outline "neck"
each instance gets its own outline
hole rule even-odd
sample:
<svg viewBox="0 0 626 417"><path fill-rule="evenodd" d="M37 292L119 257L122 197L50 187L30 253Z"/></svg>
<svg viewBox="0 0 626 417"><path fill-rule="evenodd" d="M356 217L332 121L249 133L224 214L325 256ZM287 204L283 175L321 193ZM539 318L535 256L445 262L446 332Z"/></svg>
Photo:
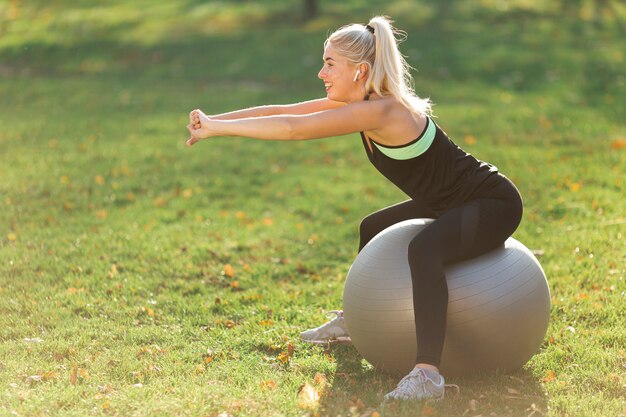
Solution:
<svg viewBox="0 0 626 417"><path fill-rule="evenodd" d="M352 103L356 102L363 101L366 95L366 93L363 82L358 82L354 89L351 91L349 97L344 101L347 103Z"/></svg>

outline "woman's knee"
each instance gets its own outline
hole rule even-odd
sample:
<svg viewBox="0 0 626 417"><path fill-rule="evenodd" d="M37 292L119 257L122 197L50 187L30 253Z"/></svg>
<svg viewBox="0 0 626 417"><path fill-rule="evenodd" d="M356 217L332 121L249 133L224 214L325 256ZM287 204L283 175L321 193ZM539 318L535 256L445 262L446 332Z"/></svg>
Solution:
<svg viewBox="0 0 626 417"><path fill-rule="evenodd" d="M407 254L409 258L409 262L418 265L433 261L436 261L441 258L440 254L438 253L437 246L433 240L428 238L427 234L422 232L416 236L408 243Z"/></svg>
<svg viewBox="0 0 626 417"><path fill-rule="evenodd" d="M381 231L384 230L379 219L377 219L376 213L373 214L369 215L362 219L359 228L359 232L361 240L368 242Z"/></svg>

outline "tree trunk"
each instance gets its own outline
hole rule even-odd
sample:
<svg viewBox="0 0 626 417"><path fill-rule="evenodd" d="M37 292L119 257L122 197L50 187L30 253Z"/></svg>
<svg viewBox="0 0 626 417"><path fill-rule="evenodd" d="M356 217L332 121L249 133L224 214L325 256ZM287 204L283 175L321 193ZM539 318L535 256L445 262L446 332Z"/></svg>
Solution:
<svg viewBox="0 0 626 417"><path fill-rule="evenodd" d="M318 0L304 0L304 14L306 19L311 19L316 17L318 12L317 1Z"/></svg>

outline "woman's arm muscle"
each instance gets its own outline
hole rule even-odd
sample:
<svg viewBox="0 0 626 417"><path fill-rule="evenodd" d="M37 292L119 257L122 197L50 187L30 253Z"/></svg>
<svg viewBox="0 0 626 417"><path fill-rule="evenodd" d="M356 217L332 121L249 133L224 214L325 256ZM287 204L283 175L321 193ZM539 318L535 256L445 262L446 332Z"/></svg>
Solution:
<svg viewBox="0 0 626 417"><path fill-rule="evenodd" d="M279 111L277 114L288 115L302 115L320 112L321 111L329 110L345 106L346 103L334 101L327 98L322 98L293 104L277 106Z"/></svg>
<svg viewBox="0 0 626 417"><path fill-rule="evenodd" d="M264 117L278 115L297 115L308 114L340 107L346 104L345 103L333 101L326 98L322 98L293 104L281 105L268 105L260 106L209 116L213 120L232 120L255 117Z"/></svg>
<svg viewBox="0 0 626 417"><path fill-rule="evenodd" d="M339 136L362 131L376 130L386 125L390 107L388 102L383 100L377 100L375 101L366 101L354 103L338 108L323 111L316 113L290 118L291 140L305 140Z"/></svg>
<svg viewBox="0 0 626 417"><path fill-rule="evenodd" d="M385 125L389 106L385 100L375 100L377 101L360 102L314 113L302 115L285 115L249 118L233 120L205 120L206 128L205 133L191 129L191 134L199 139L203 137L216 136L244 136L258 139L275 140L303 140L339 136L355 132L367 130L375 130Z"/></svg>

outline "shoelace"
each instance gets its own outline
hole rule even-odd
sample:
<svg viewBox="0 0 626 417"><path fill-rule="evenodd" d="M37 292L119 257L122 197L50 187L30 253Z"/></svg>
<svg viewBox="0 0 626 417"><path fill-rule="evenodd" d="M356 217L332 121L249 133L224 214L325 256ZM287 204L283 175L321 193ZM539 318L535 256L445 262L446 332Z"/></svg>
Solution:
<svg viewBox="0 0 626 417"><path fill-rule="evenodd" d="M398 388L404 389L407 388L414 391L417 386L424 383L429 379L423 369L418 369L416 374L412 372L401 380L398 385Z"/></svg>
<svg viewBox="0 0 626 417"><path fill-rule="evenodd" d="M343 318L343 311L341 310L332 310L327 312L326 313L326 318L332 318L331 323L340 318Z"/></svg>
<svg viewBox="0 0 626 417"><path fill-rule="evenodd" d="M430 380L423 369L418 369L416 374L410 374L404 377L398 384L397 388L404 392L408 390L413 391L421 384L425 383L428 380ZM457 393L460 391L460 387L455 384L444 384L444 390L448 388L455 388Z"/></svg>

